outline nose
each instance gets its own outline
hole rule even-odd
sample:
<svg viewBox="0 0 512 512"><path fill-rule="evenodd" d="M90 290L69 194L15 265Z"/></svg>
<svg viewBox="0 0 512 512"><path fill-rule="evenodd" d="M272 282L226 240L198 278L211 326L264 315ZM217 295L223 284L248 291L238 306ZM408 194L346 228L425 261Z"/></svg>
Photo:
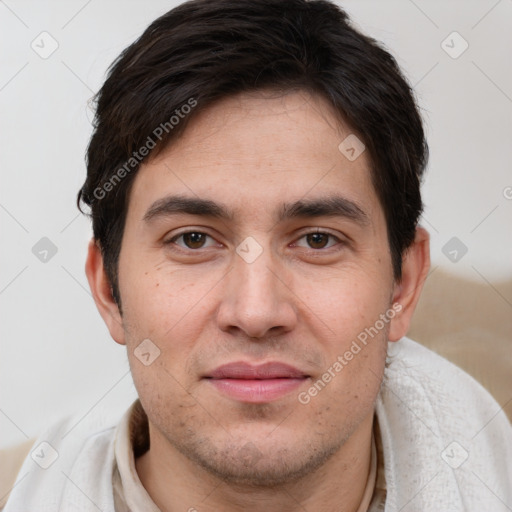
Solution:
<svg viewBox="0 0 512 512"><path fill-rule="evenodd" d="M271 336L276 336L292 330L297 322L297 310L294 304L294 295L287 282L289 278L283 263L278 261L277 257L272 254L270 248L266 247L258 257L253 261L245 259L238 254L234 254L233 268L226 276L220 305L217 312L217 320L219 328L224 331L233 334L243 332L245 336L254 339L266 339Z"/></svg>

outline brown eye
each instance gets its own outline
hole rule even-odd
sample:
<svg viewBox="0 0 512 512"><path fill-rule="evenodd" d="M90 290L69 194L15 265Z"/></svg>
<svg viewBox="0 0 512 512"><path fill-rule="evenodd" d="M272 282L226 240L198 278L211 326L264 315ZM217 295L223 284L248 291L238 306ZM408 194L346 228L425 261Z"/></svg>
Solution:
<svg viewBox="0 0 512 512"><path fill-rule="evenodd" d="M320 249L325 248L329 240L330 235L325 233L311 233L306 235L307 241L310 247L314 249Z"/></svg>
<svg viewBox="0 0 512 512"><path fill-rule="evenodd" d="M342 246L343 242L336 236L328 232L322 231L316 231L314 232L306 233L299 238L295 245L302 248L311 249L319 251L323 249L329 249L334 246Z"/></svg>
<svg viewBox="0 0 512 512"><path fill-rule="evenodd" d="M184 232L171 238L170 240L164 241L164 245L172 247L172 245L176 245L184 249L198 249L210 247L215 245L215 240L209 235L202 232L191 231L187 232Z"/></svg>
<svg viewBox="0 0 512 512"><path fill-rule="evenodd" d="M197 249L203 247L207 236L203 233L195 232L190 232L182 235L184 244L189 248L193 249Z"/></svg>

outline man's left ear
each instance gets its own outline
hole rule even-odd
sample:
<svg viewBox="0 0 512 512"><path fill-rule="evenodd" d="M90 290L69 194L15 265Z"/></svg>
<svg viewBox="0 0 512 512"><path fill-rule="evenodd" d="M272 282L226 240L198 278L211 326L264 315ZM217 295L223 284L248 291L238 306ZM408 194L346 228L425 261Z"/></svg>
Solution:
<svg viewBox="0 0 512 512"><path fill-rule="evenodd" d="M395 283L393 298L393 304L397 303L401 305L401 309L390 322L390 329L388 335L389 341L397 341L408 333L411 320L421 293L424 283L430 268L430 235L423 227L417 227L414 243L406 250L402 260L402 278L400 282Z"/></svg>

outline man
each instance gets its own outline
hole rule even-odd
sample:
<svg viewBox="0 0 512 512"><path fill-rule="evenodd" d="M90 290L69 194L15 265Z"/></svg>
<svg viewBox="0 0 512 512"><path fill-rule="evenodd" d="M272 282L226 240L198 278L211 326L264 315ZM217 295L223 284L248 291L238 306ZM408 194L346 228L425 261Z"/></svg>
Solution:
<svg viewBox="0 0 512 512"><path fill-rule="evenodd" d="M85 268L95 302L115 342L125 345L139 398L116 424L103 424L91 414L68 436L70 422L62 422L41 435L42 453L54 450L59 457L42 469L28 456L18 474L25 476L13 490L4 511L29 510L295 511L504 510L512 509L512 428L496 403L469 375L405 337L429 267L429 236L417 223L422 210L420 183L428 156L421 120L411 90L392 57L373 40L353 29L341 8L321 0L201 0L185 3L156 20L115 62L98 96L95 129L88 150L88 175L77 199L90 206L94 232Z"/></svg>

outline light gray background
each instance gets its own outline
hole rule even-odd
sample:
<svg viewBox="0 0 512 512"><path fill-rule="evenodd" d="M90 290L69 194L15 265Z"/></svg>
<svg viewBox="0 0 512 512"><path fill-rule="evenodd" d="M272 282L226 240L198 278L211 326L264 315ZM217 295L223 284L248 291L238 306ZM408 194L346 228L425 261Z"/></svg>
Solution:
<svg viewBox="0 0 512 512"><path fill-rule="evenodd" d="M0 226L2 237L0 264L0 448L38 434L43 425L71 412L83 416L92 410L122 411L136 397L124 348L113 342L91 298L84 270L87 243L92 233L88 219L78 214L74 201L85 176L84 154L91 131L89 99L101 86L107 66L152 20L179 3L174 1L73 1L0 0L0 40L2 49L0 70L1 146ZM473 280L490 283L512 308L512 298L501 295L498 283L512 275L512 72L510 61L512 46L512 0L447 1L443 0L354 0L341 2L358 26L390 48L416 89L425 120L432 155L423 191L426 207L423 223L432 234L432 267L440 266ZM57 246L57 253L42 263L31 250L45 236ZM467 254L456 253L457 262L449 260L454 247L442 248L454 236L468 248ZM59 46L53 54L44 60L31 46L47 51L52 41L41 32L47 31ZM468 49L457 58L450 57L463 49L464 41L454 31L468 43Z"/></svg>

